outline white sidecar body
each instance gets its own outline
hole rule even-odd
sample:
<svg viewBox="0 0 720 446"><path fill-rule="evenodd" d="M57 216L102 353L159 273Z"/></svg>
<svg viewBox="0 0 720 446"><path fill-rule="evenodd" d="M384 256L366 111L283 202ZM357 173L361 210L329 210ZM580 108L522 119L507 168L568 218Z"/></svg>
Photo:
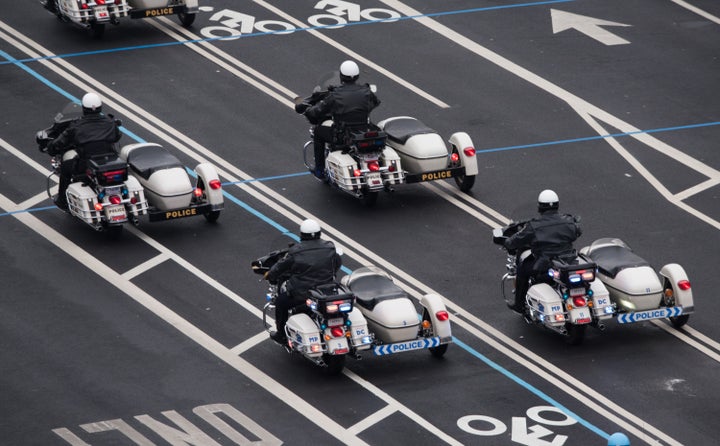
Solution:
<svg viewBox="0 0 720 446"><path fill-rule="evenodd" d="M128 163L130 173L143 187L150 206L150 221L168 220L204 214L209 220L217 219L217 215L224 205L224 200L218 175L214 167L206 163L201 163L196 167L195 172L198 178L196 182L191 179L187 171L178 158L158 144L150 143L139 143L122 146L120 157Z"/></svg>
<svg viewBox="0 0 720 446"><path fill-rule="evenodd" d="M647 261L633 252L630 247L618 238L602 238L594 241L590 246L582 248L580 252L595 262L599 268L597 278L603 282L610 293L610 297L617 307L618 322L625 323L638 322L651 319L668 318L677 326L683 325L687 320L687 316L695 310L690 283L683 268L677 264L667 264L657 273Z"/></svg>
<svg viewBox="0 0 720 446"><path fill-rule="evenodd" d="M403 167L408 173L406 179L407 183L431 181L444 179L455 178L461 190L468 191L474 183L474 179L478 172L478 165L472 140L466 132L456 132L449 138L450 150L439 134L417 119L406 116L387 118L377 124L388 135L387 144L396 151L402 162Z"/></svg>
<svg viewBox="0 0 720 446"><path fill-rule="evenodd" d="M429 348L434 354L442 347L442 354L452 339L449 317L444 304L440 296L430 294L421 298L422 316L417 310L413 302L403 290L393 282L392 278L383 270L377 267L361 267L342 279L342 283L349 288L356 297L356 306L363 314L367 322L369 331L373 334L377 345L374 349L374 354L381 355L419 349Z"/></svg>

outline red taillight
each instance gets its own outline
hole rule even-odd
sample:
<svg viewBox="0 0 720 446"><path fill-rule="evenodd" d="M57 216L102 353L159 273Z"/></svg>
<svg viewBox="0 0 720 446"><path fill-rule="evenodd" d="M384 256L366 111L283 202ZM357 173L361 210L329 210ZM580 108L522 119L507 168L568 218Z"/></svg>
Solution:
<svg viewBox="0 0 720 446"><path fill-rule="evenodd" d="M220 181L218 179L214 179L209 182L209 185L211 189L216 190L221 189L222 185Z"/></svg>
<svg viewBox="0 0 720 446"><path fill-rule="evenodd" d="M116 195L113 195L109 197L109 202L114 205L117 205L122 203L122 200L120 196Z"/></svg>
<svg viewBox="0 0 720 446"><path fill-rule="evenodd" d="M451 157L451 161L453 162L457 162L459 160L459 156L458 153L452 153Z"/></svg>
<svg viewBox="0 0 720 446"><path fill-rule="evenodd" d="M103 204L98 202L98 203L95 204L94 207L96 211L102 211L103 207Z"/></svg>
<svg viewBox="0 0 720 446"><path fill-rule="evenodd" d="M198 188L195 188L193 192L193 193L196 197L200 197L204 194L203 193L202 189Z"/></svg>
<svg viewBox="0 0 720 446"><path fill-rule="evenodd" d="M367 138L373 138L378 136L378 132L376 131L368 131L370 132L365 132L364 137Z"/></svg>
<svg viewBox="0 0 720 446"><path fill-rule="evenodd" d="M449 313L446 311L443 310L436 312L435 317L440 321L447 321L449 318Z"/></svg>
<svg viewBox="0 0 720 446"><path fill-rule="evenodd" d="M87 9L89 8L87 4L85 3L84 3L81 5L81 9Z"/></svg>
<svg viewBox="0 0 720 446"><path fill-rule="evenodd" d="M368 163L368 168L371 172L375 172L379 171L380 167L378 162L376 161L372 161Z"/></svg>
<svg viewBox="0 0 720 446"><path fill-rule="evenodd" d="M468 147L463 150L466 156L470 157L475 156L475 149L472 147Z"/></svg>
<svg viewBox="0 0 720 446"><path fill-rule="evenodd" d="M577 296L573 298L573 305L576 307L582 307L586 306L587 302L584 296Z"/></svg>
<svg viewBox="0 0 720 446"><path fill-rule="evenodd" d="M357 169L356 168L353 172L353 175L356 177L360 177L362 174L361 170Z"/></svg>
<svg viewBox="0 0 720 446"><path fill-rule="evenodd" d="M343 337L344 335L344 330L343 328L339 326L340 327L332 327L330 331L331 335L336 338Z"/></svg>
<svg viewBox="0 0 720 446"><path fill-rule="evenodd" d="M687 280L681 280L677 284L681 291L682 289L683 291L691 289L691 285L689 281Z"/></svg>
<svg viewBox="0 0 720 446"><path fill-rule="evenodd" d="M104 5L105 4L105 0L96 0L96 3L100 5Z"/></svg>
<svg viewBox="0 0 720 446"><path fill-rule="evenodd" d="M396 170L396 165L394 163L389 166L388 167L388 171L391 172L395 172Z"/></svg>
<svg viewBox="0 0 720 446"><path fill-rule="evenodd" d="M139 200L138 201L137 197L134 196L130 198L130 203L133 204L137 204Z"/></svg>

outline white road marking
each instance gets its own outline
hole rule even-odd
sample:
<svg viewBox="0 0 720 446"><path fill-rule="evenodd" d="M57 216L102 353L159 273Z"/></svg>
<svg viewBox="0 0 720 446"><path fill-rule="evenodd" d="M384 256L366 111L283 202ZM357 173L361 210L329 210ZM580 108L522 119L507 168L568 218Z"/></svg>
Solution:
<svg viewBox="0 0 720 446"><path fill-rule="evenodd" d="M13 217L79 262L98 276L143 306L148 310L242 374L247 377L303 416L317 426L344 443L358 445L366 445L366 443L333 420L323 412L307 402L247 361L234 354L228 349L182 317L103 263L86 251L29 213L16 213ZM17 205L0 193L0 208L10 211L20 210Z"/></svg>
<svg viewBox="0 0 720 446"><path fill-rule="evenodd" d="M607 46L629 44L630 42L602 28L602 26L616 26L627 27L631 25L599 19L554 9L550 9L553 35L569 29L574 29L600 42Z"/></svg>
<svg viewBox="0 0 720 446"><path fill-rule="evenodd" d="M705 11L683 0L670 0L674 3L695 13L715 23L720 24L720 18L716 17Z"/></svg>
<svg viewBox="0 0 720 446"><path fill-rule="evenodd" d="M152 269L168 260L170 258L165 253L161 253L146 261L141 264L134 267L121 275L125 280L131 280L139 275L144 273Z"/></svg>

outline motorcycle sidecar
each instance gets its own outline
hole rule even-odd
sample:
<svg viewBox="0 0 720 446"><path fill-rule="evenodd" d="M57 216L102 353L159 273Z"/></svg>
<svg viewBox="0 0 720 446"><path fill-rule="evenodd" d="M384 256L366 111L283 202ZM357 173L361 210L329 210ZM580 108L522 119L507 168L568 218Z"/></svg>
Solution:
<svg viewBox="0 0 720 446"><path fill-rule="evenodd" d="M145 195L150 205L149 214L150 221L161 221L200 215L204 215L207 221L215 222L224 206L221 183L214 167L207 163L201 163L196 167L197 181L195 187L183 164L175 156L158 144L150 143L138 143L124 146L121 150L120 157L127 162L130 169L130 175L136 178L145 190Z"/></svg>
<svg viewBox="0 0 720 446"><path fill-rule="evenodd" d="M453 178L461 191L468 192L473 186L479 170L472 140L466 132L455 132L449 139L450 151L439 134L414 117L400 116L383 120L377 124L388 136L387 144L395 150L401 159L403 167L408 173L406 177L406 183L422 182Z"/></svg>
<svg viewBox="0 0 720 446"><path fill-rule="evenodd" d="M421 298L422 315L419 314L411 299L392 279L385 271L377 267L361 267L342 279L342 284L348 287L356 297L356 306L365 317L370 331L375 337L374 355L384 355L419 349L429 349L433 355L439 357L443 355L452 339L449 315L440 296L429 294Z"/></svg>
<svg viewBox="0 0 720 446"><path fill-rule="evenodd" d="M679 327L685 324L694 310L694 304L690 283L683 268L677 264L666 264L657 274L646 260L634 253L630 247L618 238L602 238L595 241L589 246L583 248L580 252L596 262L598 269L598 278L603 282L610 293L610 297L617 306L618 323L631 323L668 317L674 326Z"/></svg>

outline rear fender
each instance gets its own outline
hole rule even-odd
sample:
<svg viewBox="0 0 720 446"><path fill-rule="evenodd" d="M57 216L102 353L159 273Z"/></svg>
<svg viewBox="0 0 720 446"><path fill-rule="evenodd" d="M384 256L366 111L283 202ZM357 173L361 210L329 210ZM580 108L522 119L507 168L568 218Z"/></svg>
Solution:
<svg viewBox="0 0 720 446"><path fill-rule="evenodd" d="M674 263L663 266L659 273L664 278L671 284L675 299L675 304L684 308L692 310L694 306L694 303L692 293L692 288L685 290L681 290L677 283L684 280L689 282L688 276L682 266Z"/></svg>
<svg viewBox="0 0 720 446"><path fill-rule="evenodd" d="M210 181L217 180L219 181L219 177L216 169L212 164L206 163L201 163L195 168L195 172L202 181L205 186L205 193L208 199L208 202L213 205L221 205L224 201L222 188L218 189L213 189L209 187Z"/></svg>
<svg viewBox="0 0 720 446"><path fill-rule="evenodd" d="M477 175L479 170L478 167L477 157L475 153L473 142L468 134L464 132L457 132L452 134L449 141L452 147L458 150L462 164L465 168L465 176L473 176ZM473 149L473 155L469 156L465 153L465 149Z"/></svg>
<svg viewBox="0 0 720 446"><path fill-rule="evenodd" d="M427 310L431 317L431 321L433 325L433 329L434 335L443 338L448 338L452 336L450 320L441 321L437 319L436 314L441 311L447 311L446 307L441 296L434 294L425 294L420 300L421 305Z"/></svg>

